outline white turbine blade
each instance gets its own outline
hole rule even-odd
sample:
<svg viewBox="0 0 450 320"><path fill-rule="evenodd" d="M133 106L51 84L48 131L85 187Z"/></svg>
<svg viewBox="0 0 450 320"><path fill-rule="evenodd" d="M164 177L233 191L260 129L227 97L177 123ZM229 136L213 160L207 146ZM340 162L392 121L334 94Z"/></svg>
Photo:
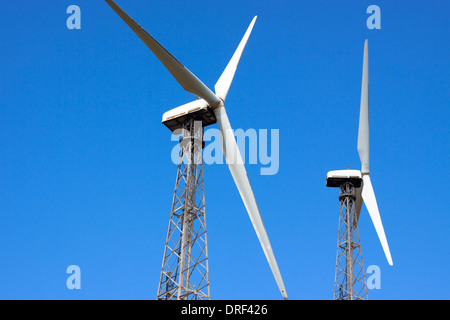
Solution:
<svg viewBox="0 0 450 320"><path fill-rule="evenodd" d="M217 82L215 88L216 95L225 101L228 92L232 82L240 59L256 20L257 16L255 16L251 22L241 41L231 59Z"/></svg>
<svg viewBox="0 0 450 320"><path fill-rule="evenodd" d="M361 168L362 173L369 173L369 100L368 102L369 87L368 80L369 82L368 67L368 41L366 38L364 48L363 68L362 79L361 93L360 112L359 124L358 139L357 148L361 162L362 170Z"/></svg>
<svg viewBox="0 0 450 320"><path fill-rule="evenodd" d="M382 246L387 259L389 263L392 267L393 263L388 244L382 223L374 192L369 175L364 175L363 178L362 197L374 225Z"/></svg>
<svg viewBox="0 0 450 320"><path fill-rule="evenodd" d="M222 136L222 150L232 176L234 180L248 213L271 269L282 296L286 299L288 298L284 284L267 234L250 184L244 164L231 127L224 107L214 110Z"/></svg>
<svg viewBox="0 0 450 320"><path fill-rule="evenodd" d="M216 106L220 103L220 99L191 72L176 59L162 46L124 11L112 0L105 0L111 7L145 44L155 55L172 75L179 84L187 91L206 100L210 106Z"/></svg>

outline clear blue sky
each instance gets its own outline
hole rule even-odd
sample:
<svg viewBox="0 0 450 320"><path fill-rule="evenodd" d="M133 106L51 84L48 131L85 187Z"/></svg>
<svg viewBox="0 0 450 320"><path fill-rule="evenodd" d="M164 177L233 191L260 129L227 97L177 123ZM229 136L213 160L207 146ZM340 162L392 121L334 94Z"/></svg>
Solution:
<svg viewBox="0 0 450 320"><path fill-rule="evenodd" d="M378 265L381 269L381 290L369 290L369 299L449 299L449 169L449 1L245 1L137 1L117 0L118 4L212 89L254 15L259 15L226 100L228 113L233 128L280 129L280 170L273 176L259 175L261 164L247 165L247 171L289 295L290 299L332 299L338 225L338 190L325 188L326 171L345 168L361 169L356 148L364 38L369 38L370 72L370 120L371 176L395 266L389 267L367 211L363 207L360 231L365 266ZM2 1L0 5L0 269L0 299L154 299L156 295L176 172L169 155L175 143L170 140L170 131L160 123L163 112L192 100L193 96L183 91L161 64L103 0L30 1ZM212 299L280 299L280 294L226 165L205 165L205 178L211 293ZM81 267L81 290L66 289L66 267L75 264ZM73 3L81 7L81 30L66 29L67 7ZM381 30L368 30L366 8L373 3L381 7Z"/></svg>

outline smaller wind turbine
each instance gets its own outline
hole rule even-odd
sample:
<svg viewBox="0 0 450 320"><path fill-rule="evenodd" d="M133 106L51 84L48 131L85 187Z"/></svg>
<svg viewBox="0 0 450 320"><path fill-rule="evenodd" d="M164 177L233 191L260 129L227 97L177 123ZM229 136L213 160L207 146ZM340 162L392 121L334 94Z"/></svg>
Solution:
<svg viewBox="0 0 450 320"><path fill-rule="evenodd" d="M341 170L327 172L326 187L340 187L340 210L339 231L336 264L336 273L334 299L367 299L367 290L358 229L358 221L363 201L364 202L374 225L388 262L392 267L393 263L374 192L369 173L369 113L368 90L368 40L365 39L361 94L359 126L357 148L361 163L361 170Z"/></svg>

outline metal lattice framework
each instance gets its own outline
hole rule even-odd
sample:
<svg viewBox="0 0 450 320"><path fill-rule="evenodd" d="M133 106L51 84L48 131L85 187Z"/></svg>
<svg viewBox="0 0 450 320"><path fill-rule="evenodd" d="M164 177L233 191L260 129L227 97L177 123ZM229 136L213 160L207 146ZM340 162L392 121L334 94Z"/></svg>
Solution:
<svg viewBox="0 0 450 320"><path fill-rule="evenodd" d="M183 124L182 136L180 140L181 151L169 224L165 246L157 299L162 300L187 300L210 299L206 225L203 166L202 160L203 138L203 129L201 121L191 119Z"/></svg>
<svg viewBox="0 0 450 320"><path fill-rule="evenodd" d="M338 235L335 279L334 300L367 300L368 298L364 268L361 250L361 246L357 221L355 215L355 189L352 183L348 182L344 182L340 187L340 196L339 194L340 206L339 229Z"/></svg>

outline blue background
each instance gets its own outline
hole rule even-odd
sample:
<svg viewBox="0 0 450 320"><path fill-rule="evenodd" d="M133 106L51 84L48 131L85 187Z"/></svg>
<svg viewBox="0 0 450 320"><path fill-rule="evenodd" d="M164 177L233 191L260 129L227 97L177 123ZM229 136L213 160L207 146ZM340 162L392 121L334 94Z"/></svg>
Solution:
<svg viewBox="0 0 450 320"><path fill-rule="evenodd" d="M449 1L442 1L254 1L136 1L117 0L118 4L212 89L254 15L259 15L227 98L227 111L233 128L280 129L280 171L274 176L260 176L261 164L246 166L290 299L333 299L339 204L338 190L325 188L325 174L330 170L361 167L356 149L364 39L369 39L371 177L395 266L389 267L365 207L360 218L360 232L365 266L378 265L381 270L381 290L369 290L369 299L449 299L450 272L448 189L449 176ZM161 124L162 112L195 99L183 90L154 56L104 1L1 1L0 12L0 299L155 299L157 289L177 167L171 162L170 153L174 145L168 129ZM205 165L205 179L211 294L212 299L281 299L279 291L226 165ZM66 289L66 268L73 263L81 267L81 290ZM66 8L73 3L81 7L81 30L68 30ZM366 8L373 3L381 7L381 30L368 30Z"/></svg>

